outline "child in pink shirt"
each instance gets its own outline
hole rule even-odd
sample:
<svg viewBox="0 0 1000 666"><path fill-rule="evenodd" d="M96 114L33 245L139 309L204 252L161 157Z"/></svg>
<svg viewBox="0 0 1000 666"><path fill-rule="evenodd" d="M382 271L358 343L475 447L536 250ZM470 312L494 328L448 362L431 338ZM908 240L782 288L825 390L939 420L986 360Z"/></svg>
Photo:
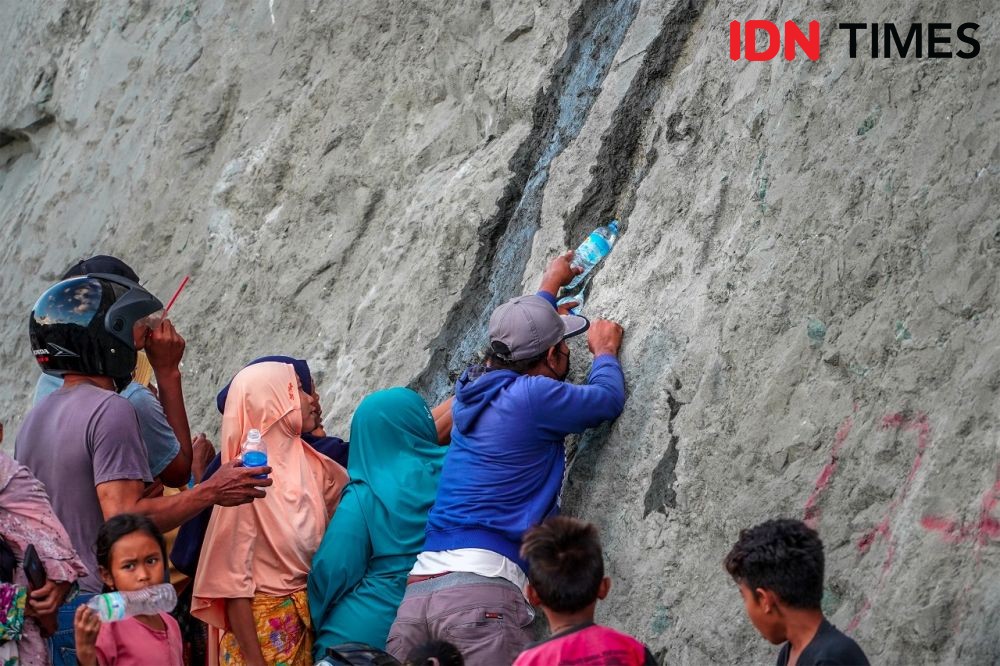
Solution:
<svg viewBox="0 0 1000 666"><path fill-rule="evenodd" d="M84 604L77 608L75 619L77 659L80 666L127 666L156 663L165 666L183 666L183 644L178 622L166 613L133 616L117 622L102 624L95 613ZM123 592L135 591L165 582L166 547L163 535L148 518L133 514L120 514L109 519L99 530L96 552L100 575L108 587Z"/></svg>
<svg viewBox="0 0 1000 666"><path fill-rule="evenodd" d="M602 551L596 527L592 524L566 517L553 517L526 532L522 540L521 555L529 564L526 597L532 605L541 607L548 621L551 637L530 647L519 655L513 666L556 666L582 664L589 666L656 666L657 662L645 645L628 635L593 623L596 603L607 596L611 582L604 574Z"/></svg>

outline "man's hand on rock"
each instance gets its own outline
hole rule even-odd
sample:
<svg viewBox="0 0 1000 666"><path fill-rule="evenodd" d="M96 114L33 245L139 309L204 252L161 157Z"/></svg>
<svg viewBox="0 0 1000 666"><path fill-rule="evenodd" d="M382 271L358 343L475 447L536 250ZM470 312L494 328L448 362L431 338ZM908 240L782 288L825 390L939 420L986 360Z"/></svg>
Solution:
<svg viewBox="0 0 1000 666"><path fill-rule="evenodd" d="M235 506L248 503L255 499L264 497L267 493L262 489L273 484L272 478L253 478L258 475L270 474L271 467L243 467L239 461L231 461L222 466L211 478L201 484L212 499L213 503L222 506Z"/></svg>
<svg viewBox="0 0 1000 666"><path fill-rule="evenodd" d="M604 354L618 355L623 337L623 328L615 322L603 319L597 319L591 323L588 332L588 346L591 352L595 357Z"/></svg>
<svg viewBox="0 0 1000 666"><path fill-rule="evenodd" d="M559 289L567 284L577 275L582 272L582 267L575 267L570 264L575 253L571 250L554 258L549 264L543 276L540 289L554 295L558 294Z"/></svg>

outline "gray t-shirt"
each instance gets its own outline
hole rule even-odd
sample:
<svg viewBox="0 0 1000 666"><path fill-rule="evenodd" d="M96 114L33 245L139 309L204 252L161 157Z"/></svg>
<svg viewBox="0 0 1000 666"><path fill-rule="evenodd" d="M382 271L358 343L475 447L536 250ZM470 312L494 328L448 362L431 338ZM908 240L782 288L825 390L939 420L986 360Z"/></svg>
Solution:
<svg viewBox="0 0 1000 666"><path fill-rule="evenodd" d="M167 420L161 404L148 388L133 381L121 393L132 405L138 416L143 440L146 446L149 466L154 477L159 476L180 452L180 444ZM62 386L62 378L42 374L37 382L33 405L39 404L43 399Z"/></svg>
<svg viewBox="0 0 1000 666"><path fill-rule="evenodd" d="M98 531L104 521L95 486L102 483L120 480L152 481L136 413L129 401L117 394L89 384L81 384L68 388L60 388L30 410L18 433L15 445L15 458L29 469L45 485L55 513L65 527L74 548L80 555L90 573L79 581L84 592L99 592L101 588L94 547Z"/></svg>

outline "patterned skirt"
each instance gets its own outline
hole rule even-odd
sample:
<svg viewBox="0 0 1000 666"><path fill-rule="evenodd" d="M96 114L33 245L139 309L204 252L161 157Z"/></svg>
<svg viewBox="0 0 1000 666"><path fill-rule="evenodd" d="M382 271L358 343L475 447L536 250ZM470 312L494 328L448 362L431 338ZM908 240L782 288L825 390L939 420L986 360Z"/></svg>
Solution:
<svg viewBox="0 0 1000 666"><path fill-rule="evenodd" d="M251 603L258 638L265 661L270 666L313 666L312 651L313 643L312 628L306 589L285 597L255 596ZM219 666L241 666L246 663L235 636L230 632L223 632L219 649Z"/></svg>

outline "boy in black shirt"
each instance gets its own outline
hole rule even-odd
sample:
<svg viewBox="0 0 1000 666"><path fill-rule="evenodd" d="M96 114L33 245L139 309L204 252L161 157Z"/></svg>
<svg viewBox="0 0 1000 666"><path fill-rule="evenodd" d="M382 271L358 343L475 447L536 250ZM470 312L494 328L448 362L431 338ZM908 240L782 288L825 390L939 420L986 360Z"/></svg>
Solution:
<svg viewBox="0 0 1000 666"><path fill-rule="evenodd" d="M824 573L823 545L816 532L799 520L769 520L750 529L742 530L738 540L724 560L725 568L738 584L749 618L758 631L773 644L784 643L777 659L777 666L868 666L869 662L858 645L826 620L821 609Z"/></svg>

